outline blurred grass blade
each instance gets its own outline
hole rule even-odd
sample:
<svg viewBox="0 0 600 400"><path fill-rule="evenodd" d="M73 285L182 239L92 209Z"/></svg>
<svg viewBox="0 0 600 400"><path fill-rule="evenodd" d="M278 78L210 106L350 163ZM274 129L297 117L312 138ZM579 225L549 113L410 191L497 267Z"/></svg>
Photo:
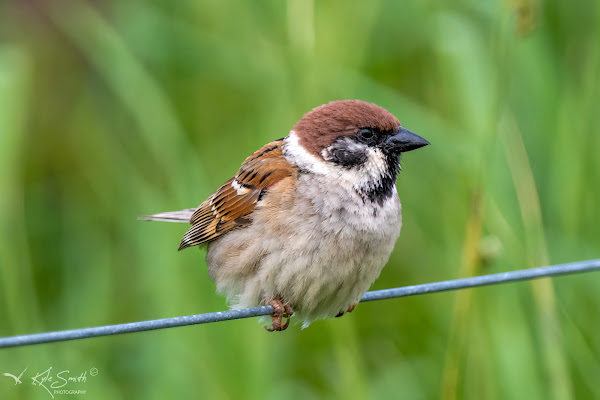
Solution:
<svg viewBox="0 0 600 400"><path fill-rule="evenodd" d="M519 128L512 116L508 115L502 119L501 129L504 133L503 138L505 154L511 173L519 202L525 233L525 240L530 266L548 265L549 260L545 238L539 198L533 174ZM547 373L551 388L548 394L553 398L558 400L574 398L565 355L563 351L561 328L556 309L556 304L553 281L549 280L531 282L538 311L539 334L541 338L541 344L546 362Z"/></svg>

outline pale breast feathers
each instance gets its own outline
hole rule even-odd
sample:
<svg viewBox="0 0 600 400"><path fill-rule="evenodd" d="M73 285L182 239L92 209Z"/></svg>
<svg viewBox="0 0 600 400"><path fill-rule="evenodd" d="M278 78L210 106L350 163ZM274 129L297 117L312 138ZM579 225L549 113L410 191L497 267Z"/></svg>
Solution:
<svg viewBox="0 0 600 400"><path fill-rule="evenodd" d="M179 250L211 241L231 230L249 224L252 213L257 203L268 191L270 187L285 178L295 174L295 167L288 163L282 153L283 140L279 139L266 145L247 158L234 178L230 179L197 208L190 220L192 226L185 234L180 245Z"/></svg>

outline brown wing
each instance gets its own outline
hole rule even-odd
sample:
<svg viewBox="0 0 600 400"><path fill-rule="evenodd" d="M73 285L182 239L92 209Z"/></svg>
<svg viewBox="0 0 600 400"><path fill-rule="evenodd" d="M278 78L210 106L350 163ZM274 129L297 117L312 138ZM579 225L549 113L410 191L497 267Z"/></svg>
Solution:
<svg viewBox="0 0 600 400"><path fill-rule="evenodd" d="M233 229L250 223L250 215L258 202L271 186L283 179L295 173L295 168L287 162L282 153L281 147L283 138L266 145L246 159L235 177L229 180L211 196L199 206L190 219L192 226L185 234L179 246L179 250L211 241Z"/></svg>

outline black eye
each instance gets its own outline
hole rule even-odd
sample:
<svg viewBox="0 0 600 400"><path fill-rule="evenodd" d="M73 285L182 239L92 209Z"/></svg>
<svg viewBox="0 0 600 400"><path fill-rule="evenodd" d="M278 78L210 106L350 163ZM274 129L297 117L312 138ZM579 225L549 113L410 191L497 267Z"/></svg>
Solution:
<svg viewBox="0 0 600 400"><path fill-rule="evenodd" d="M357 132L357 136L361 139L368 141L372 140L374 136L374 133L372 129L366 128L365 129L361 129Z"/></svg>

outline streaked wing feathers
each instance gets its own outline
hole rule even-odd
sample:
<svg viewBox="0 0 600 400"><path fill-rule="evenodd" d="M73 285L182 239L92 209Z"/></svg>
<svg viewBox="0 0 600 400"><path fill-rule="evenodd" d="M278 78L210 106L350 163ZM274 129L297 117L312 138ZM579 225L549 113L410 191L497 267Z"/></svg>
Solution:
<svg viewBox="0 0 600 400"><path fill-rule="evenodd" d="M180 245L179 250L211 241L231 230L250 223L250 215L253 211L257 202L266 194L268 188L285 178L295 173L295 169L283 156L281 147L283 139L269 143L246 159L235 177L229 180L204 202L197 209L190 218L191 227L184 236Z"/></svg>

